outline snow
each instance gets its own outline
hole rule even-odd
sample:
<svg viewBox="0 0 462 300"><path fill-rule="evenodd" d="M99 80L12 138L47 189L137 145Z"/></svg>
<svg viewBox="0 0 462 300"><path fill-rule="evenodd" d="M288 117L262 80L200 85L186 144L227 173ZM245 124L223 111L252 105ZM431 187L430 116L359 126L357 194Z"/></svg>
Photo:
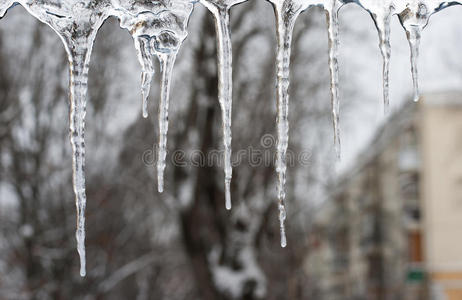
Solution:
<svg viewBox="0 0 462 300"><path fill-rule="evenodd" d="M237 298L243 294L243 290L246 282L253 279L257 282L263 282L263 284L258 285L255 294L260 297L264 297L266 290L266 284L264 275L256 262L256 256L253 249L250 247L245 247L240 253L239 259L241 264L246 268L243 270L234 270L228 267L219 265L218 260L219 251L215 248L208 257L212 265L212 269L213 279L215 283L220 289L230 294L233 298Z"/></svg>

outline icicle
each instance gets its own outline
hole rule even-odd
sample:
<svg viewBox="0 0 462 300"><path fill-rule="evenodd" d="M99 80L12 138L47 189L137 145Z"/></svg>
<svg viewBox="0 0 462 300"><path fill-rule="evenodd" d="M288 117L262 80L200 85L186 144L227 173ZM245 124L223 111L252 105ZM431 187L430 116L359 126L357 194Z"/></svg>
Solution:
<svg viewBox="0 0 462 300"><path fill-rule="evenodd" d="M84 138L85 124L86 106L88 90L88 78L89 66L93 44L98 30L106 17L102 16L93 27L89 26L83 30L70 32L64 31L61 36L66 48L68 55L70 75L70 140L72 148L73 188L76 196L77 226L76 232L77 248L80 258L80 274L83 278L86 274L85 233L85 211L86 205L85 182L85 142ZM71 28L76 28L72 25Z"/></svg>
<svg viewBox="0 0 462 300"><path fill-rule="evenodd" d="M375 0L352 0L357 3L363 8L368 11L374 21L379 37L379 46L383 60L383 93L384 113L387 113L389 108L389 69L391 53L390 38L390 25L391 17L396 7L396 6L393 0L383 0L379 1ZM352 2L349 0L343 0L343 2ZM398 10L403 4L401 1Z"/></svg>
<svg viewBox="0 0 462 300"><path fill-rule="evenodd" d="M289 123L288 119L289 107L289 91L290 69L291 40L295 22L301 12L311 6L322 4L319 0L312 0L301 2L289 0L269 0L273 5L276 18L277 42L277 133L278 137L277 141L276 168L278 179L277 189L281 240L281 247L286 247L287 243L284 223L286 218L285 199L286 195L285 191L286 175L287 166L286 161L286 154L288 146L289 132Z"/></svg>
<svg viewBox="0 0 462 300"><path fill-rule="evenodd" d="M421 31L418 26L410 26L406 33L410 48L411 54L411 70L412 74L414 95L413 99L416 103L419 99L419 95L418 76L418 70L417 65L419 53L419 47L420 43Z"/></svg>
<svg viewBox="0 0 462 300"><path fill-rule="evenodd" d="M77 223L76 236L77 244L77 248L80 258L80 274L83 278L86 274L85 232L85 211L86 205L85 182L85 143L84 138L85 124L86 106L88 90L88 76L91 54L96 34L106 17L100 14L100 18L91 26L87 23L82 23L80 30L76 30L79 26L70 26L72 32L68 32L69 28L62 30L61 36L66 48L69 62L70 78L70 140L72 148L73 186L76 197Z"/></svg>
<svg viewBox="0 0 462 300"><path fill-rule="evenodd" d="M95 27L88 27L81 31L76 31L68 32L68 28L59 33L65 45L68 56L70 76L70 91L69 95L70 99L70 139L72 150L73 186L75 197L77 216L77 227L76 232L77 248L80 259L80 274L83 278L86 274L85 233L85 211L86 205L85 182L85 143L84 136L88 81L89 64L93 45L97 31L105 18L101 18Z"/></svg>
<svg viewBox="0 0 462 300"><path fill-rule="evenodd" d="M336 0L330 0L333 2L329 5L325 6L326 13L328 26L329 52L329 65L331 76L331 92L332 112L334 131L334 143L336 154L338 159L340 159L341 151L340 137L339 122L339 114L338 75L338 9L336 4Z"/></svg>
<svg viewBox="0 0 462 300"><path fill-rule="evenodd" d="M231 125L232 119L232 50L229 20L229 9L234 5L242 2L245 0L201 0L200 2L207 7L214 16L217 38L218 84L218 96L222 114L223 143L224 145L224 162L225 184L225 205L226 209L230 210L232 206L230 187L232 176L232 168L231 161L232 149L231 145L232 139Z"/></svg>
<svg viewBox="0 0 462 300"><path fill-rule="evenodd" d="M128 1L118 1L114 13L120 18L120 26L126 29L130 32L134 39L138 55L138 59L142 67L143 116L147 118L147 99L149 92L150 84L154 71L152 59L155 55L159 59L162 71L161 96L159 107L159 143L157 167L158 179L158 191L162 193L163 189L168 123L169 88L171 80L173 65L178 51L187 34L186 27L193 8L192 1L175 0L165 2L159 1L132 2Z"/></svg>
<svg viewBox="0 0 462 300"><path fill-rule="evenodd" d="M373 18L377 28L379 35L379 45L380 49L383 59L383 93L384 113L387 113L389 108L389 72L391 52L390 37L390 27L391 11L390 11L384 15L379 16L375 14L371 14Z"/></svg>
<svg viewBox="0 0 462 300"><path fill-rule="evenodd" d="M84 134L86 107L89 64L93 45L97 32L106 18L106 14L98 10L106 7L98 7L82 2L77 3L67 2L60 5L53 4L45 7L34 1L19 1L33 16L50 26L59 35L65 46L68 55L70 75L70 140L72 148L73 186L75 194L75 199L77 215L77 227L76 232L77 248L80 258L80 274L83 278L86 274L85 241L85 210L86 206L85 183L85 149Z"/></svg>
<svg viewBox="0 0 462 300"><path fill-rule="evenodd" d="M85 168L85 151L84 132L86 108L86 102L88 73L89 53L88 49L77 46L69 55L70 71L70 100L71 104L70 115L70 134L73 156L72 160L73 170L73 178L74 190L76 197L77 221L77 228L76 235L78 252L80 256L81 269L80 270L80 275L85 277L85 211L86 203L84 166Z"/></svg>
<svg viewBox="0 0 462 300"><path fill-rule="evenodd" d="M400 22L406 31L406 35L409 43L411 55L411 71L413 80L414 94L414 101L418 101L419 97L418 76L418 70L417 65L418 61L421 32L426 25L431 14L435 11L437 3L436 2L430 3L431 7L427 7L425 3L418 1L412 1L399 15Z"/></svg>
<svg viewBox="0 0 462 300"><path fill-rule="evenodd" d="M285 195L286 172L287 168L286 161L286 154L288 146L289 123L288 119L289 107L289 83L290 61L292 33L296 19L301 11L293 13L286 13L283 9L284 5L273 4L276 16L277 34L277 99L277 129L278 137L277 141L276 168L278 175L278 180L277 191L279 203L279 215L281 239L281 247L286 247L286 242L284 222L286 217L285 204Z"/></svg>
<svg viewBox="0 0 462 300"><path fill-rule="evenodd" d="M219 82L218 95L222 113L223 140L224 148L224 162L225 184L225 205L226 209L230 210L232 205L231 200L230 185L232 177L231 155L232 153L231 143L232 139L231 129L232 111L232 51L231 38L229 28L229 11L226 7L220 9L212 10L215 21L217 36L217 49L218 71L218 78Z"/></svg>
<svg viewBox="0 0 462 300"><path fill-rule="evenodd" d="M141 37L137 37L139 38L135 38L135 47L137 51L138 59L142 67L142 74L141 78L142 82L141 84L142 100L142 114L144 118L148 118L148 99L152 78L155 72L154 71L150 46L150 43L148 39Z"/></svg>
<svg viewBox="0 0 462 300"><path fill-rule="evenodd" d="M175 61L176 55L176 51L173 51L169 53L159 53L158 56L161 67L162 78L161 81L161 97L159 107L159 140L158 159L157 163L158 183L158 191L163 193L164 178L164 174L166 154L167 137L168 125L168 115L169 97L169 93L172 75L173 66Z"/></svg>

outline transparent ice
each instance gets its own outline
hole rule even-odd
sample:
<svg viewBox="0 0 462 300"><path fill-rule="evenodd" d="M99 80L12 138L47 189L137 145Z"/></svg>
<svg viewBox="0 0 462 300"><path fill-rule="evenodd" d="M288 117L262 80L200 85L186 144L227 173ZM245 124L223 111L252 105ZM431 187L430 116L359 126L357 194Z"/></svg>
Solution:
<svg viewBox="0 0 462 300"><path fill-rule="evenodd" d="M133 37L135 47L142 70L141 82L142 112L144 118L148 116L147 100L154 71L153 57L159 60L161 68L161 85L159 109L159 150L157 166L159 192L163 192L168 122L169 91L175 59L181 45L187 36L188 21L196 1L186 0L154 1L140 0L0 0L0 18L12 6L18 3L40 21L49 25L61 37L68 55L70 75L70 139L72 148L73 186L76 197L77 223L76 237L81 266L80 274L85 277L85 208L86 204L85 187L85 150L84 133L89 65L92 48L98 30L109 16L119 17L121 27L127 29ZM462 4L460 1L420 0L269 0L274 8L276 20L277 46L277 154L276 169L278 177L277 189L282 248L287 245L284 223L287 215L285 206L286 156L288 145L289 121L288 117L289 105L290 57L292 33L297 18L301 12L313 6L322 6L326 12L329 50L328 58L331 80L332 111L334 130L334 142L336 153L340 158L339 116L340 112L338 70L338 56L339 34L338 11L345 4L354 2L369 12L378 30L379 46L383 59L383 89L384 109L387 110L389 103L389 67L391 55L390 34L390 20L393 15L397 15L405 31L410 46L411 68L415 101L419 99L418 76L418 60L420 39L431 15L451 5ZM225 208L231 209L230 183L232 175L231 158L232 78L232 50L230 34L229 13L232 6L245 0L198 0L209 9L215 19L217 35L218 85L218 99L222 110L225 183Z"/></svg>
<svg viewBox="0 0 462 300"><path fill-rule="evenodd" d="M199 0L212 14L214 18L216 30L217 42L218 83L218 98L222 112L223 141L224 147L224 161L225 183L225 205L226 209L230 210L232 205L230 187L232 175L231 157L232 153L231 146L232 137L231 132L232 104L232 53L231 36L229 20L229 11L232 6L245 1L243 0Z"/></svg>
<svg viewBox="0 0 462 300"><path fill-rule="evenodd" d="M112 15L120 19L121 27L128 29L133 35L143 69L142 92L145 103L149 88L149 84L153 74L152 58L155 54L159 58L162 67L161 96L159 115L159 143L158 180L159 191L163 191L163 171L165 167L166 145L166 140L168 125L168 100L173 64L179 47L186 36L186 26L193 7L192 3L185 1L173 1L167 2L90 0L84 1L54 1L50 0L28 1L8 1L2 0L0 4L0 16L4 15L9 7L17 2L36 18L50 26L59 35L63 42L68 55L70 74L70 138L73 151L73 184L76 197L77 219L76 239L81 265L80 275L84 277L86 273L85 246L85 210L86 204L84 168L85 164L85 151L84 132L89 65L92 48L97 32L106 18ZM147 115L147 107L143 103L143 114Z"/></svg>

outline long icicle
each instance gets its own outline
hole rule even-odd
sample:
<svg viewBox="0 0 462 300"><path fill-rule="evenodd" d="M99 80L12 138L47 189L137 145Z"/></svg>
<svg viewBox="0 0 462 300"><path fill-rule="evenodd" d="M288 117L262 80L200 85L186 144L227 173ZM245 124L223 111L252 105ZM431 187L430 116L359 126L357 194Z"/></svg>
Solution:
<svg viewBox="0 0 462 300"><path fill-rule="evenodd" d="M232 139L231 127L232 117L232 49L230 32L229 27L229 9L225 8L218 8L212 11L215 21L217 36L217 49L218 71L218 96L222 114L223 141L224 147L224 162L225 184L225 205L226 209L230 210L232 205L231 200L230 186L232 175L231 157L232 153L231 143Z"/></svg>
<svg viewBox="0 0 462 300"><path fill-rule="evenodd" d="M159 143L157 167L158 185L158 191L163 193L164 179L164 171L165 167L167 139L168 125L168 117L169 97L170 87L172 76L172 72L177 53L176 50L173 50L169 53L157 53L161 67L162 78L161 81L161 95L159 107Z"/></svg>
<svg viewBox="0 0 462 300"><path fill-rule="evenodd" d="M418 73L418 67L417 67L419 52L420 41L421 35L421 30L419 26L411 26L406 29L406 33L410 48L411 56L411 69L413 82L414 94L413 98L416 103L419 99Z"/></svg>
<svg viewBox="0 0 462 300"><path fill-rule="evenodd" d="M381 16L374 15L372 14L374 20L379 34L379 45L382 57L383 57L383 93L384 113L387 113L389 109L389 73L391 52L390 37L390 29L391 11L386 14Z"/></svg>
<svg viewBox="0 0 462 300"><path fill-rule="evenodd" d="M274 7L276 17L277 33L277 122L277 130L278 136L277 143L276 170L278 174L278 183L277 187L278 201L281 241L281 247L286 247L287 243L284 223L286 218L285 192L286 174L287 167L286 162L286 154L288 146L289 123L288 119L289 107L289 90L290 60L292 33L296 19L299 13L293 14L285 14L281 6L275 4Z"/></svg>
<svg viewBox="0 0 462 300"><path fill-rule="evenodd" d="M326 12L328 27L329 65L330 72L331 76L331 94L332 112L334 131L334 143L336 154L338 159L340 159L341 151L340 135L339 122L339 92L338 86L339 82L338 77L338 30L338 14L336 2L338 0L332 0L332 5L325 8Z"/></svg>
<svg viewBox="0 0 462 300"><path fill-rule="evenodd" d="M77 244L77 248L80 258L80 274L83 278L86 274L85 235L85 211L86 205L85 182L85 147L84 136L88 78L89 64L93 40L89 44L86 37L81 37L74 41L74 46L70 46L68 55L70 70L70 140L72 148L73 186L76 197L77 223L76 236Z"/></svg>

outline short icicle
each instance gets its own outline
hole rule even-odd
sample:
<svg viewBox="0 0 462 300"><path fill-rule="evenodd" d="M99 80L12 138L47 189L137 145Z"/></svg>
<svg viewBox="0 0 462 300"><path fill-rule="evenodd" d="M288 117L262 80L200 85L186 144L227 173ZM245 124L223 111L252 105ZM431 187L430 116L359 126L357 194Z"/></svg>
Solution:
<svg viewBox="0 0 462 300"><path fill-rule="evenodd" d="M91 47L86 38L80 37L70 45L70 49L68 55L70 67L70 139L73 153L72 157L73 173L73 186L76 197L77 223L76 237L77 243L77 248L80 258L80 274L83 278L86 274L85 236L85 211L86 205L85 182L85 150L84 133L86 109L87 89L89 63L91 52Z"/></svg>
<svg viewBox="0 0 462 300"><path fill-rule="evenodd" d="M148 118L148 99L150 88L151 81L154 74L154 68L152 60L152 57L150 49L150 45L149 40L142 37L136 37L135 40L135 47L138 55L138 59L142 67L141 83L142 101L142 114L144 118Z"/></svg>
<svg viewBox="0 0 462 300"><path fill-rule="evenodd" d="M430 1L426 2L422 1L412 1L407 6L407 8L400 12L398 16L401 23L406 32L406 36L408 40L410 48L410 52L411 70L413 82L413 98L416 103L419 99L418 70L418 62L420 42L422 30L424 29L428 22L430 16L444 3L439 1ZM447 4L449 2L443 1Z"/></svg>
<svg viewBox="0 0 462 300"><path fill-rule="evenodd" d="M277 34L277 99L277 129L278 137L277 142L276 169L278 176L278 183L277 187L278 201L281 241L281 247L286 247L287 243L284 223L286 218L285 192L286 174L287 167L286 162L286 154L288 146L289 123L288 119L289 107L289 91L290 59L292 34L296 18L299 13L293 14L285 14L281 6L275 4L274 7L276 16Z"/></svg>
<svg viewBox="0 0 462 300"><path fill-rule="evenodd" d="M334 143L336 154L338 159L340 159L341 153L340 133L339 124L339 91L338 86L339 82L338 77L338 42L339 44L338 35L339 26L338 21L338 14L336 2L338 0L331 0L332 4L325 7L327 19L328 27L329 66L331 77L331 92L332 112L334 131Z"/></svg>
<svg viewBox="0 0 462 300"><path fill-rule="evenodd" d="M157 167L158 185L158 192L163 192L165 163L167 151L166 149L167 145L168 119L169 95L172 76L172 72L177 52L175 49L168 53L158 53L157 55L160 63L162 76L161 83L161 95L159 107L159 142Z"/></svg>
<svg viewBox="0 0 462 300"><path fill-rule="evenodd" d="M230 32L229 27L229 9L225 8L218 8L212 11L214 16L217 35L217 49L218 71L218 79L219 83L218 92L218 96L222 114L223 141L224 147L224 162L225 184L225 205L226 209L230 210L232 205L231 200L230 185L232 177L231 155L232 153L231 143L232 139L231 127L232 113L232 49Z"/></svg>
<svg viewBox="0 0 462 300"><path fill-rule="evenodd" d="M411 68L413 83L413 87L414 93L413 98L416 103L419 99L418 72L418 68L417 66L419 54L419 50L421 34L421 30L419 26L410 26L406 29L406 33L410 48L411 56Z"/></svg>
<svg viewBox="0 0 462 300"><path fill-rule="evenodd" d="M379 17L373 15L374 20L378 31L379 37L379 45L382 57L383 57L383 95L384 113L386 114L389 109L389 73L391 52L390 37L390 26L391 12Z"/></svg>

